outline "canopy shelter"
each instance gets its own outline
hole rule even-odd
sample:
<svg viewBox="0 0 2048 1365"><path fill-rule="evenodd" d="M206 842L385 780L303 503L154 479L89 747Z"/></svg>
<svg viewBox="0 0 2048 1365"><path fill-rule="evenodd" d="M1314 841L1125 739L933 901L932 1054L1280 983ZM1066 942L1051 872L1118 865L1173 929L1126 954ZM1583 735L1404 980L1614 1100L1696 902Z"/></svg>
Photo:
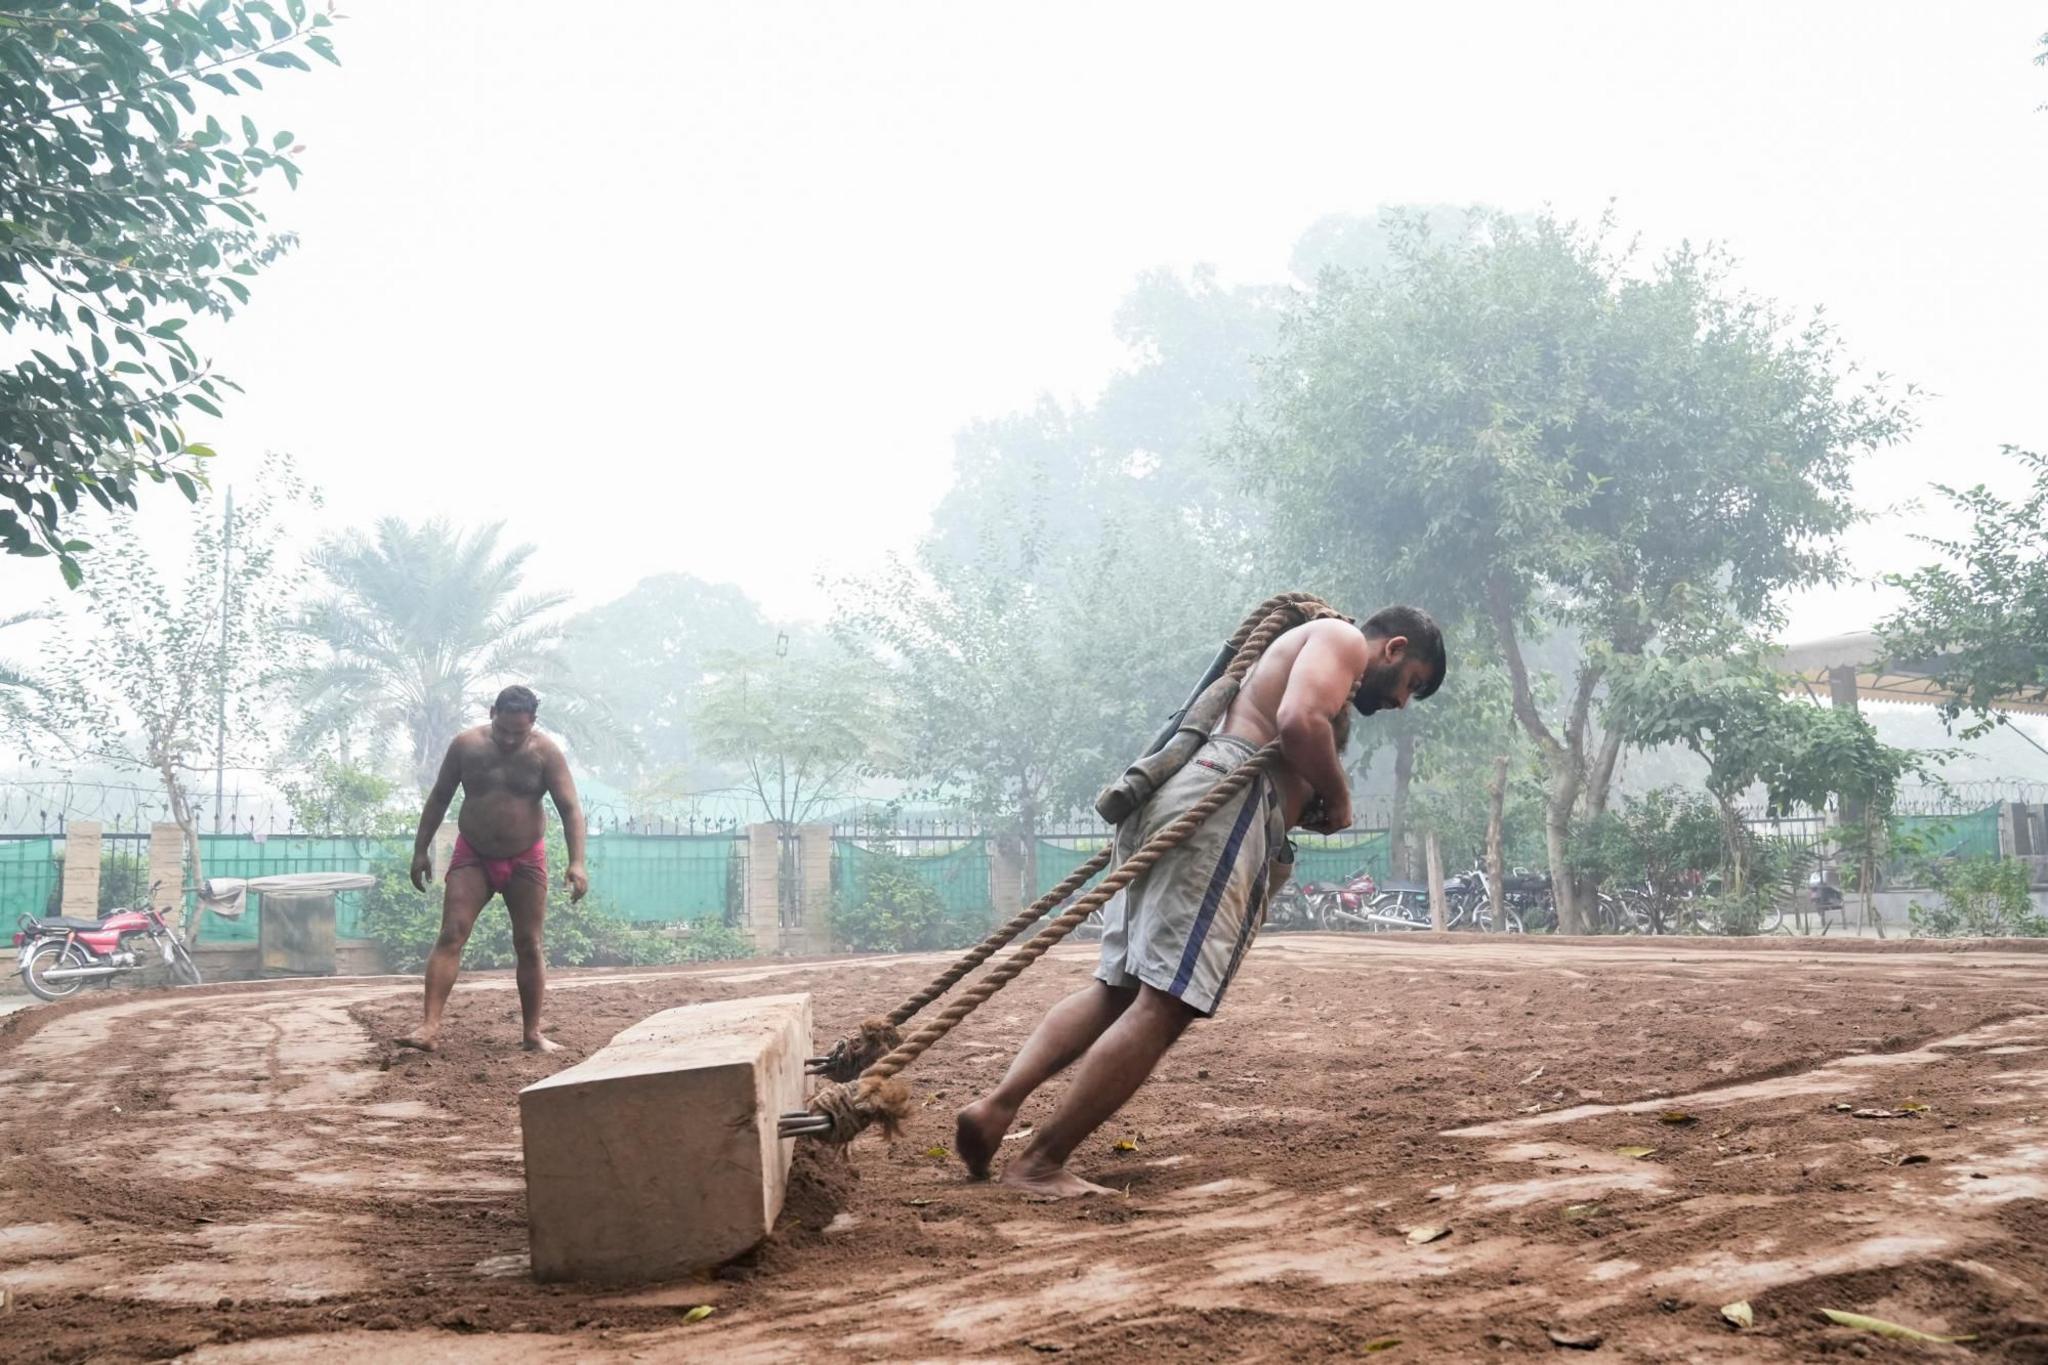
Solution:
<svg viewBox="0 0 2048 1365"><path fill-rule="evenodd" d="M1774 662L1774 667L1784 678L1785 691L1817 696L1824 687L1833 705L1858 706L1861 701L1879 701L1939 707L1956 696L1953 690L1942 686L1933 678L1938 660L1885 660L1881 642L1874 633L1862 631L1788 646ZM2048 697L2023 693L2004 696L1993 702L1994 710L2033 715L2048 715Z"/></svg>

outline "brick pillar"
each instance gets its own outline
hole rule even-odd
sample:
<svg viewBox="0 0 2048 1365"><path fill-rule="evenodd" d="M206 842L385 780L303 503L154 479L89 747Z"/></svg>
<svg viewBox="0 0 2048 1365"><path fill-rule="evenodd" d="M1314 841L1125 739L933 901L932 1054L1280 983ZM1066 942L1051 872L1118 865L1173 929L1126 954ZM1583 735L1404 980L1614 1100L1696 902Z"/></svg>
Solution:
<svg viewBox="0 0 2048 1365"><path fill-rule="evenodd" d="M744 902L745 928L752 936L757 954L778 952L781 937L779 901L779 829L773 822L746 826L747 862Z"/></svg>
<svg viewBox="0 0 2048 1365"><path fill-rule="evenodd" d="M102 825L93 821L69 821L64 828L65 853L60 913L65 916L90 920L97 918L101 878L102 852Z"/></svg>
<svg viewBox="0 0 2048 1365"><path fill-rule="evenodd" d="M1020 840L1006 836L992 838L989 883L993 923L1000 923L1014 916L1027 902L1024 880L1025 867Z"/></svg>
<svg viewBox="0 0 2048 1365"><path fill-rule="evenodd" d="M828 822L800 826L798 852L799 900L803 922L798 930L785 934L784 950L791 953L825 953L831 951L831 883L832 827Z"/></svg>
<svg viewBox="0 0 2048 1365"><path fill-rule="evenodd" d="M176 823L160 822L151 825L148 861L148 883L158 888L150 902L166 912L166 918L180 929L183 939L191 940L193 927L182 923L186 864L183 832Z"/></svg>

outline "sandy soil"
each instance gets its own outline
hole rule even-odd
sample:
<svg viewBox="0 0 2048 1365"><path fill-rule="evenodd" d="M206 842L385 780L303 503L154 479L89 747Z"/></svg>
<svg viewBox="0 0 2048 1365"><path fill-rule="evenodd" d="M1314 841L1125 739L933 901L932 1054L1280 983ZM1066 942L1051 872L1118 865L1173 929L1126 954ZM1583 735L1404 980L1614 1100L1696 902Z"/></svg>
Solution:
<svg viewBox="0 0 2048 1365"><path fill-rule="evenodd" d="M21 1012L0 1025L0 1284L15 1296L0 1328L4 1360L427 1360L1160 1360L1471 1359L1558 1354L1627 1360L2048 1359L2048 954L1815 945L1271 936L1256 947L1219 1020L1197 1028L1076 1166L1122 1196L1055 1206L964 1181L947 1155L953 1107L993 1079L1038 1012L1088 974L1090 954L1062 949L997 998L913 1071L922 1106L903 1142L864 1138L844 1163L807 1147L784 1225L759 1253L700 1282L623 1292L535 1286L526 1276L516 1091L653 1011L690 1001L802 989L815 992L820 1042L927 979L939 959L883 959L560 977L552 1020L566 1057L521 1054L509 978L481 973L459 987L442 1055L398 1055L382 1042L413 1020L417 985L380 979L107 995ZM1820 1308L1852 1310L1979 1341L1967 1346L1904 1345L1825 1323ZM1736 1337L1718 1307L1749 1301L1756 1325ZM1019 1121L1042 1118L1057 1083Z"/></svg>

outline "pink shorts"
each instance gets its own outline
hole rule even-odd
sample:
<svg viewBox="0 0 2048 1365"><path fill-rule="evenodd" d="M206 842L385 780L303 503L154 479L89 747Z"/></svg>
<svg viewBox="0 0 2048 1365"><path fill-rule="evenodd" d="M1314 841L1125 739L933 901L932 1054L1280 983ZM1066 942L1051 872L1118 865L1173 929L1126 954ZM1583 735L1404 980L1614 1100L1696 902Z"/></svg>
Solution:
<svg viewBox="0 0 2048 1365"><path fill-rule="evenodd" d="M462 835L458 834L448 869L450 873L466 867L476 867L482 869L491 892L502 894L515 877L528 878L545 886L547 879L545 839L540 840L524 852L509 858L487 859L480 856Z"/></svg>

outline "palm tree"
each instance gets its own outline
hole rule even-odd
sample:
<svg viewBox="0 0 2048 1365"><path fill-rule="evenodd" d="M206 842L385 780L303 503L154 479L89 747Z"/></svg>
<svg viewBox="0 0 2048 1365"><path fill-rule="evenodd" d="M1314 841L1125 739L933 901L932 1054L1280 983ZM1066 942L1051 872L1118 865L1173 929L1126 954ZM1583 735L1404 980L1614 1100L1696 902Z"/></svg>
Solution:
<svg viewBox="0 0 2048 1365"><path fill-rule="evenodd" d="M310 560L329 590L308 607L299 628L324 648L326 657L299 673L302 716L294 738L302 751L336 739L345 760L357 739L367 742L372 757L384 756L395 737L407 743L412 775L423 792L431 787L447 747L465 726L476 722L501 684L525 681L542 694L549 727L591 746L606 739L602 718L572 684L558 626L546 617L568 601L567 593L522 593L519 586L533 545L501 546L502 522L465 532L439 519L417 526L389 516L378 521L368 534L352 533L320 543Z"/></svg>

